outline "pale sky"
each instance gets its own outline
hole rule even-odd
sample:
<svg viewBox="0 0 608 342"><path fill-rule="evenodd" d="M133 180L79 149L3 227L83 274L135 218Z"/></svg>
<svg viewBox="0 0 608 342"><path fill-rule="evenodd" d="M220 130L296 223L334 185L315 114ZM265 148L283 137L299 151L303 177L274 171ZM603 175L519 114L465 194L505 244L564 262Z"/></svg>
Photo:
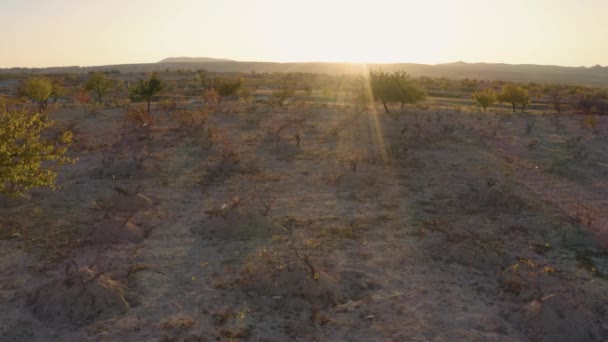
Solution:
<svg viewBox="0 0 608 342"><path fill-rule="evenodd" d="M372 0L97 0L0 0L0 67L31 66L97 65L156 62L164 58L182 56L226 58L247 61L320 61L444 63L453 61L546 64L574 66L608 65L608 0Z"/></svg>

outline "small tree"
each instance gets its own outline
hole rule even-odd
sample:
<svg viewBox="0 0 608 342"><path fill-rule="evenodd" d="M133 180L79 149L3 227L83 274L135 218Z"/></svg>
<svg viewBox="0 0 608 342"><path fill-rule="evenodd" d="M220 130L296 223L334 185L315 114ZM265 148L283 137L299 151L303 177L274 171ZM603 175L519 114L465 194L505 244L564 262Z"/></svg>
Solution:
<svg viewBox="0 0 608 342"><path fill-rule="evenodd" d="M426 96L424 92L413 83L407 73L398 71L391 74L380 71L373 71L369 73L369 80L372 93L374 99L382 101L386 113L389 113L388 103L400 102L402 108L407 103L416 103L425 99Z"/></svg>
<svg viewBox="0 0 608 342"><path fill-rule="evenodd" d="M6 108L0 108L0 194L17 195L28 189L35 187L47 187L54 188L57 174L56 167L73 160L65 156L72 139L71 131L65 131L54 138L43 138L42 133L54 124L43 113L32 113L22 109L14 110Z"/></svg>
<svg viewBox="0 0 608 342"><path fill-rule="evenodd" d="M132 88L130 96L131 100L136 102L141 101L147 101L147 110L150 114L150 104L153 97L159 92L164 89L164 82L160 79L156 73L153 73L148 80L139 80L137 84Z"/></svg>
<svg viewBox="0 0 608 342"><path fill-rule="evenodd" d="M390 112L387 104L393 102L399 101L398 87L394 84L394 80L391 75L385 72L377 71L373 71L369 73L369 79L370 85L374 99L382 101L386 113Z"/></svg>
<svg viewBox="0 0 608 342"><path fill-rule="evenodd" d="M512 106L513 112L515 112L518 105L522 106L521 107L521 111L524 111L526 106L530 103L530 99L529 95L527 91L521 87L514 84L508 84L503 87L501 92L497 97L500 102L510 103Z"/></svg>
<svg viewBox="0 0 608 342"><path fill-rule="evenodd" d="M82 105L83 110L86 114L86 105L90 103L92 101L91 97L86 91L82 90L78 90L73 96L73 100L77 102Z"/></svg>
<svg viewBox="0 0 608 342"><path fill-rule="evenodd" d="M31 99L37 103L39 107L39 111L43 111L46 109L49 99L53 93L53 86L52 81L45 77L32 77L25 82L20 88L19 91L20 95L24 96Z"/></svg>
<svg viewBox="0 0 608 342"><path fill-rule="evenodd" d="M97 98L99 105L102 105L102 100L104 95L106 94L115 87L115 82L107 77L104 73L97 72L90 75L89 80L85 84L85 90L93 93Z"/></svg>
<svg viewBox="0 0 608 342"><path fill-rule="evenodd" d="M497 96L495 91L491 88L488 88L482 91L477 91L473 93L472 98L482 107L484 112L485 112L488 107L495 104L497 101Z"/></svg>
<svg viewBox="0 0 608 342"><path fill-rule="evenodd" d="M422 101L426 99L426 93L420 88L414 84L406 73L402 72L396 72L393 77L396 77L395 81L399 86L399 91L398 96L401 104L401 108L403 108L405 104L413 104Z"/></svg>

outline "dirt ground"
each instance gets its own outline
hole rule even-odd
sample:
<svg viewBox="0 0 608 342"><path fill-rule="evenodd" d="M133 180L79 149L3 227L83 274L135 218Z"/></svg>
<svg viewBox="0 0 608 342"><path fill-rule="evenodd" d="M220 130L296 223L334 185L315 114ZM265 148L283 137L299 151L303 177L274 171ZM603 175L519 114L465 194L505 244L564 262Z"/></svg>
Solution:
<svg viewBox="0 0 608 342"><path fill-rule="evenodd" d="M57 191L35 190L18 199L1 199L0 206L0 341L94 340L173 341L288 341L608 341L608 150L608 117L529 114L487 114L436 108L406 108L387 115L344 105L301 104L282 109L259 104L225 103L211 114L206 124L179 125L174 116L154 111L155 121L149 129L128 130L122 126L122 109L103 109L95 116L76 109L58 109L52 115L59 125L74 128L76 141L70 153L79 161L61 168ZM189 110L201 110L202 103L193 103Z"/></svg>

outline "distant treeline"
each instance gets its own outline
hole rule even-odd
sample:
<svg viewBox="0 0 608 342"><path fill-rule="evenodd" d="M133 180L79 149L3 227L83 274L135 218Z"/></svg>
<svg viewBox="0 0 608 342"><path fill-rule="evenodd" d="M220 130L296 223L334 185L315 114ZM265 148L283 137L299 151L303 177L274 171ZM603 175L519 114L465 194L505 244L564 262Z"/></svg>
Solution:
<svg viewBox="0 0 608 342"><path fill-rule="evenodd" d="M400 103L402 105L422 101L427 97L436 97L479 100L483 91L487 101L501 102L499 96L508 85L515 85L522 98L520 102L523 108L530 104L548 104L558 112L571 109L578 112L603 114L608 113L608 88L595 86L546 82L512 82L504 80L452 79L445 77L415 77L403 72L388 72L382 69L369 70L366 74L347 74L337 75L299 72L281 73L238 72L220 73L202 69L195 70L166 68L156 73L167 86L157 96L164 97L200 97L205 90L215 89L220 97L235 96L245 100L266 98L270 94L283 94L281 103L288 98L300 98L307 101L358 102L364 103L372 100L368 96L372 91L376 101ZM140 79L148 78L149 72L122 72L117 69L107 69L99 72L77 73L49 73L45 74L17 73L0 75L0 94L27 98L27 83L33 78L46 77L52 86L52 101L74 102L75 96L82 100L84 91L94 97L99 105L115 102L121 103L128 98L133 86L137 85ZM380 77L371 77L377 72Z"/></svg>

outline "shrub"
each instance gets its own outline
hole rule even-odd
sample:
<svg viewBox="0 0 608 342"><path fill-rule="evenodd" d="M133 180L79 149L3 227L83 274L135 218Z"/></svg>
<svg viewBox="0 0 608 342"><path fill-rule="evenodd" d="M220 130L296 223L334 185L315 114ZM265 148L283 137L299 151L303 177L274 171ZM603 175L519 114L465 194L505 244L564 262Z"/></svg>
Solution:
<svg viewBox="0 0 608 342"><path fill-rule="evenodd" d="M44 111L46 108L48 103L48 99L52 96L53 92L53 84L49 78L43 77L32 77L20 86L19 93L22 96L24 96L36 102L39 107L39 111Z"/></svg>
<svg viewBox="0 0 608 342"><path fill-rule="evenodd" d="M86 105L92 102L91 96L88 93L83 90L80 90L73 95L73 100L77 102L82 105L83 111L86 112Z"/></svg>
<svg viewBox="0 0 608 342"><path fill-rule="evenodd" d="M123 118L123 135L130 132L135 133L142 133L148 138L151 125L155 122L151 114L142 107L133 107L126 109Z"/></svg>
<svg viewBox="0 0 608 342"><path fill-rule="evenodd" d="M485 112L488 107L496 103L497 101L497 97L495 91L491 88L484 89L486 90L474 92L472 96L475 101L482 107L484 112Z"/></svg>
<svg viewBox="0 0 608 342"><path fill-rule="evenodd" d="M220 101L220 95L217 90L213 89L206 89L203 93L203 99L206 107L214 108Z"/></svg>
<svg viewBox="0 0 608 342"><path fill-rule="evenodd" d="M65 156L68 147L72 141L72 134L69 130L62 132L53 138L47 139L42 137L42 133L53 125L46 115L42 113L33 113L23 110L10 110L6 108L0 108L0 193L15 195L19 194L28 189L36 187L46 187L55 188L55 180L57 175L56 168L60 165L74 160Z"/></svg>
<svg viewBox="0 0 608 342"><path fill-rule="evenodd" d="M527 91L521 87L514 84L508 84L503 87L501 92L497 98L500 102L510 103L512 106L513 112L515 112L517 106L520 105L522 113L524 111L526 106L530 103L530 97Z"/></svg>
<svg viewBox="0 0 608 342"><path fill-rule="evenodd" d="M178 106L177 101L174 99L166 99L161 101L157 104L157 108L164 113L166 117L169 117L171 113L175 112L177 110Z"/></svg>
<svg viewBox="0 0 608 342"><path fill-rule="evenodd" d="M178 122L181 128L191 128L197 130L203 129L205 126L209 116L207 111L203 110L179 110L174 113L174 117Z"/></svg>

